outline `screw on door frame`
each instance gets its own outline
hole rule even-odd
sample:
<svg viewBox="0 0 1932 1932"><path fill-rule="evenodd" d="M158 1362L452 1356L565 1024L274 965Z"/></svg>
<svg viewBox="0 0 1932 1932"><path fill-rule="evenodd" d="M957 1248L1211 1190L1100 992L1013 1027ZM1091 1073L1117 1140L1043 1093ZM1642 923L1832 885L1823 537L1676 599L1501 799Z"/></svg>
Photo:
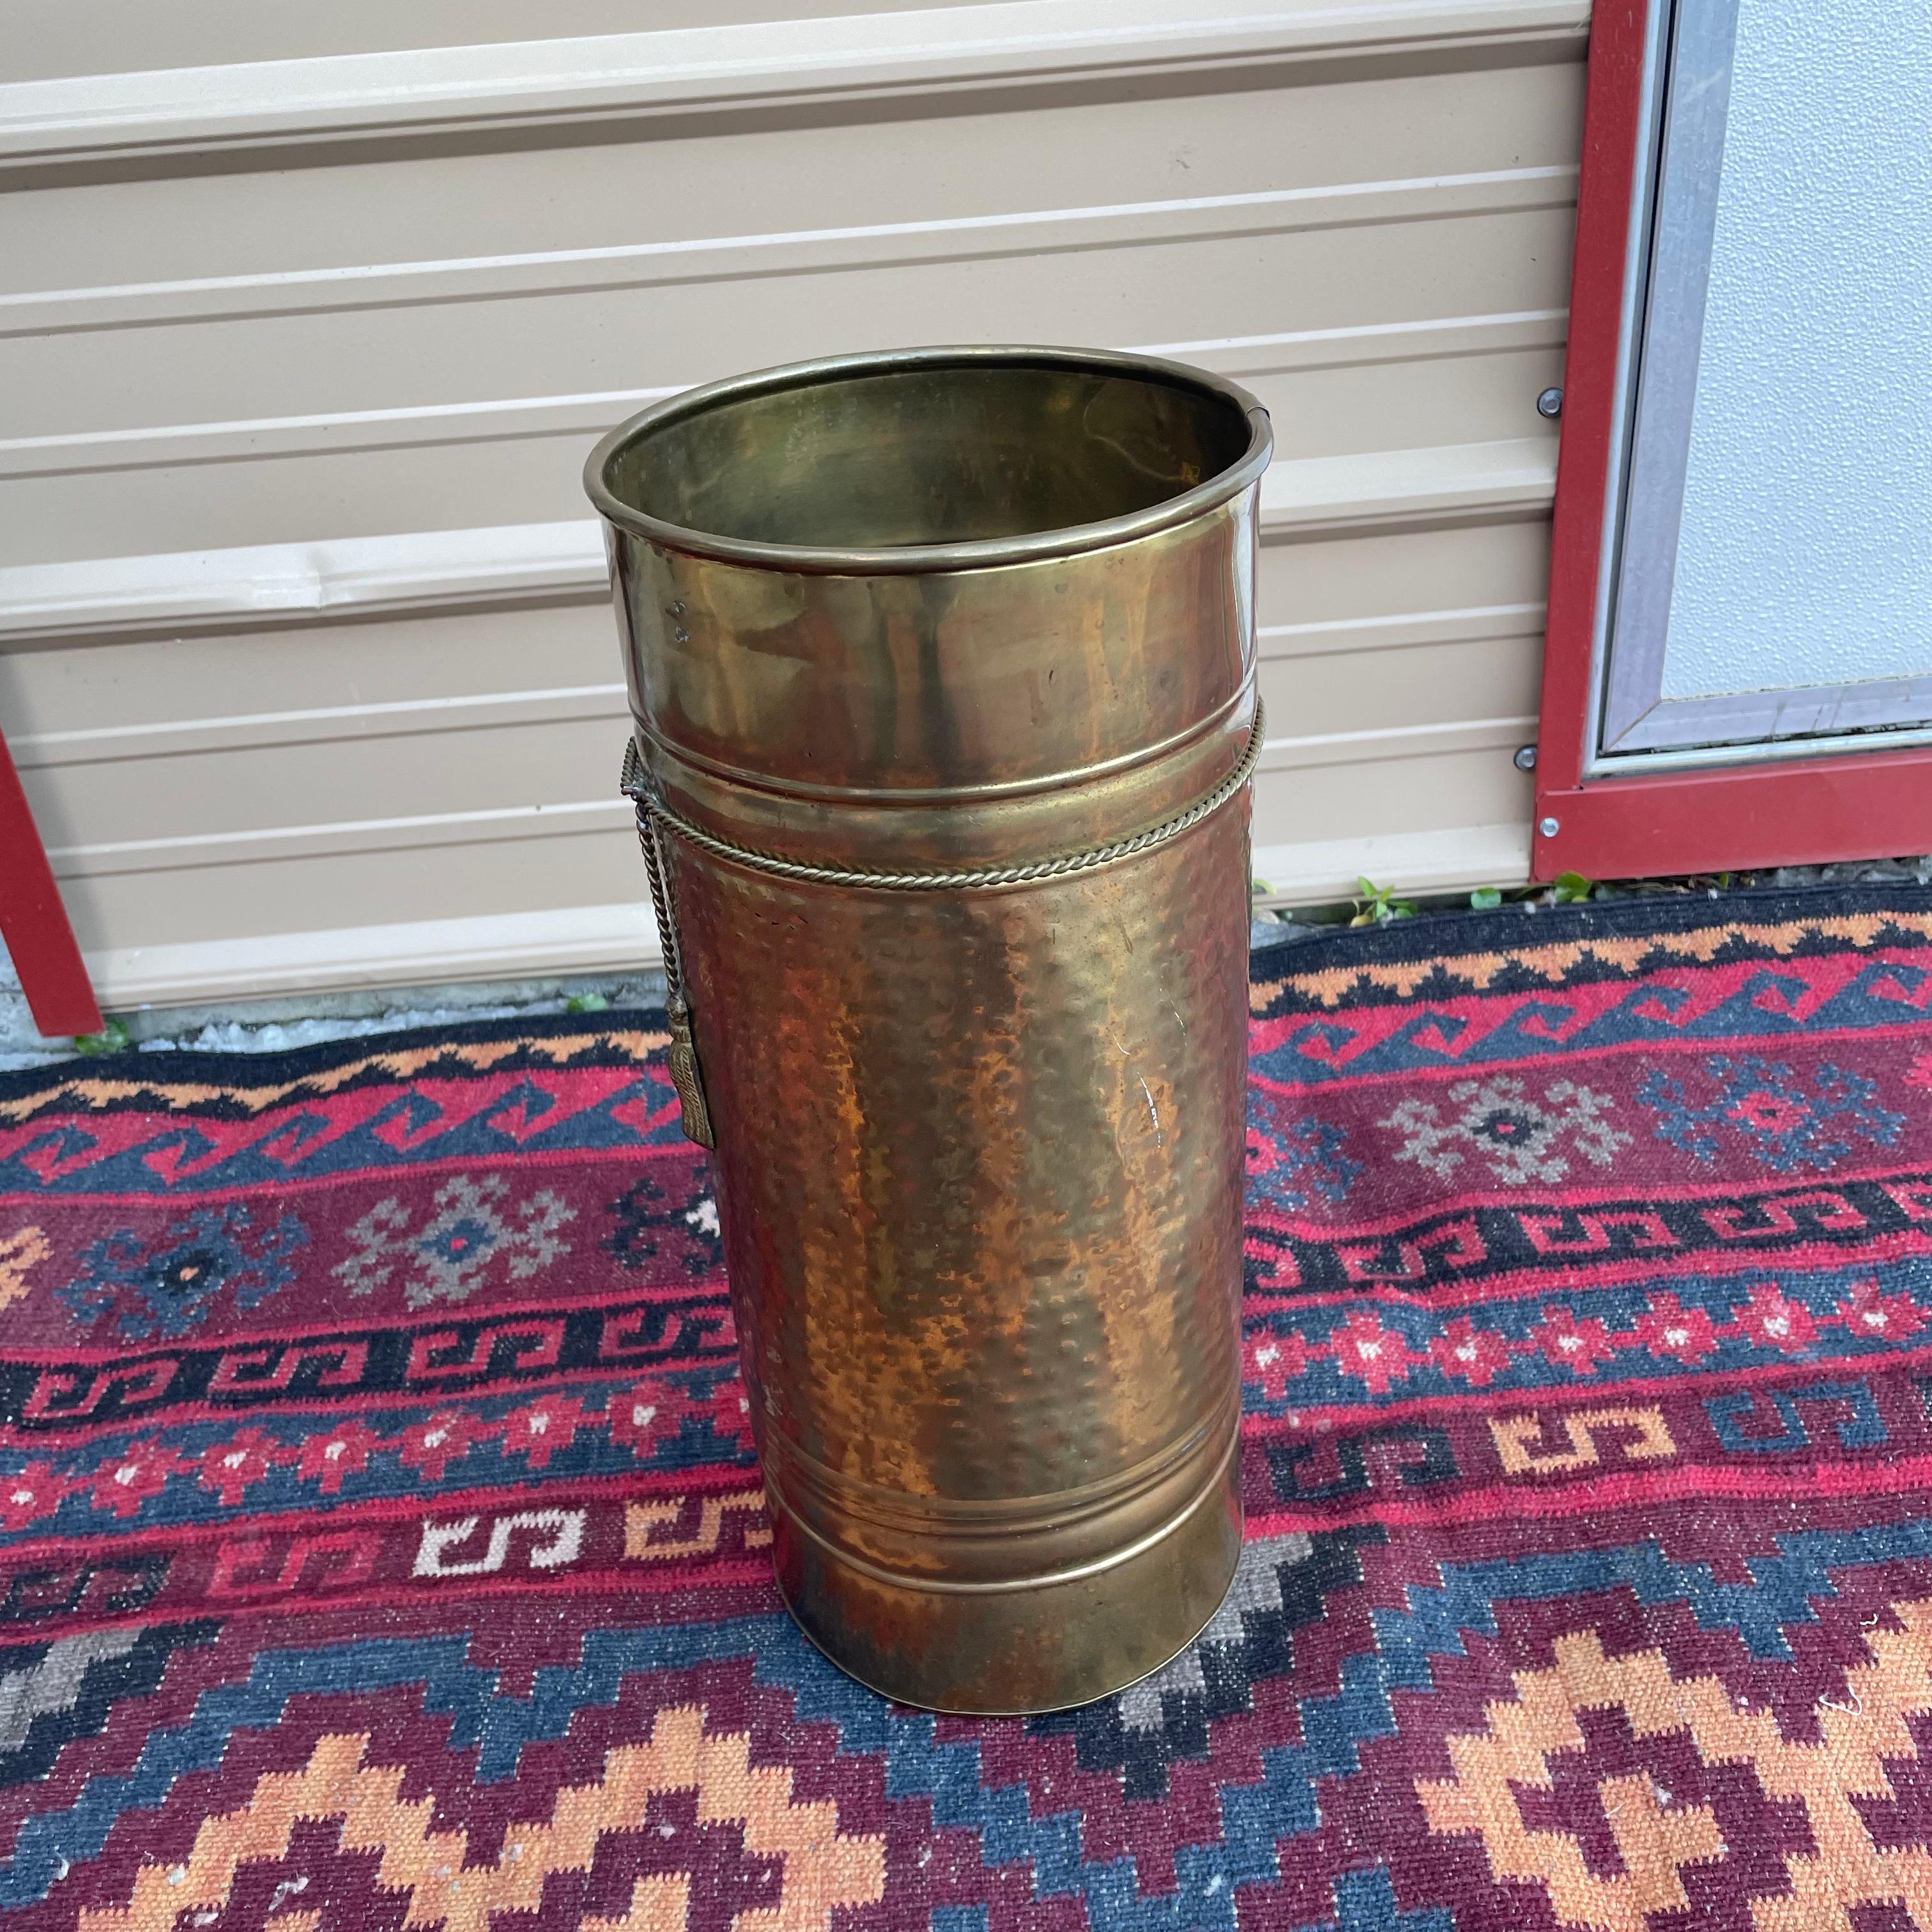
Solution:
<svg viewBox="0 0 1932 1932"><path fill-rule="evenodd" d="M1564 391L1561 387L1553 386L1542 391L1537 398L1535 405L1538 412L1545 418L1555 421L1562 416L1564 403Z"/></svg>
<svg viewBox="0 0 1932 1932"><path fill-rule="evenodd" d="M1534 770L1538 760L1538 748L1534 744L1522 746L1514 753L1513 763L1517 770L1526 772Z"/></svg>
<svg viewBox="0 0 1932 1932"><path fill-rule="evenodd" d="M1540 820L1538 827L1538 833L1545 838L1554 838L1561 830L1560 821L1554 817L1545 817Z"/></svg>

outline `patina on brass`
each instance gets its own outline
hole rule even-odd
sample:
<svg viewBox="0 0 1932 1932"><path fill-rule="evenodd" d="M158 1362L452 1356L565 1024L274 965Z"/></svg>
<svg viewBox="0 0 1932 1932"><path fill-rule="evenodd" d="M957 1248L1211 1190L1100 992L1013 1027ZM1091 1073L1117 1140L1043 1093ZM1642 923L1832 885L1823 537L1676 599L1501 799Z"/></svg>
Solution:
<svg viewBox="0 0 1932 1932"><path fill-rule="evenodd" d="M1270 448L1265 412L1232 384L1152 359L1046 350L932 350L798 365L688 392L623 424L592 454L586 485L610 531L636 735L630 769L671 974L692 1034L684 1114L713 1136L722 1232L783 1592L808 1634L854 1676L908 1702L985 1714L1048 1709L1102 1696L1159 1666L1198 1632L1226 1593L1240 1541L1237 1438L1248 921L1246 782L1259 736L1252 656L1255 494Z"/></svg>

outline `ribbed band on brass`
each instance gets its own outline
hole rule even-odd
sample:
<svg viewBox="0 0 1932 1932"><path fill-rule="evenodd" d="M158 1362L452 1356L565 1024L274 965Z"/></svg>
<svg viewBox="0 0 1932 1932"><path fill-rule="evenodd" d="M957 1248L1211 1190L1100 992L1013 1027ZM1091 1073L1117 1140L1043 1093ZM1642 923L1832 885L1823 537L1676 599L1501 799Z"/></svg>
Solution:
<svg viewBox="0 0 1932 1932"><path fill-rule="evenodd" d="M964 869L892 871L818 866L728 840L700 827L646 793L633 744L626 760L622 789L635 802L641 827L649 820L663 825L691 844L721 859L772 875L806 882L894 891L988 890L1076 874L1155 848L1192 829L1234 797L1253 776L1264 742L1264 709L1257 695L1251 732L1239 763L1213 789L1174 817L1153 827L1106 845L1022 864Z"/></svg>
<svg viewBox="0 0 1932 1932"><path fill-rule="evenodd" d="M836 1561L894 1588L957 1596L1046 1588L1109 1570L1152 1548L1184 1523L1221 1484L1238 1443L1239 1398L1232 1389L1202 1426L1160 1454L1118 1475L1046 1497L965 1500L902 1494L843 1475L818 1462L777 1432L768 1441L764 1474L771 1507ZM988 1555L1006 1559L986 1565ZM888 1550L908 1560L890 1561Z"/></svg>

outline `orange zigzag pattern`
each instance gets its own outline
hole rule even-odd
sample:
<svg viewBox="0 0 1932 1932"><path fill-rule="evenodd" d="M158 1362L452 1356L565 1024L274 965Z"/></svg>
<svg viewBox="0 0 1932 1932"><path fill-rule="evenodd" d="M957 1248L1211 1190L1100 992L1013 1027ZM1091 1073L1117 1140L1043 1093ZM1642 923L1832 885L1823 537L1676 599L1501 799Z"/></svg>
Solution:
<svg viewBox="0 0 1932 1932"><path fill-rule="evenodd" d="M1897 1796L1887 1766L1913 1763L1920 1756L1908 1720L1932 1710L1932 1600L1893 1606L1900 1629L1874 1630L1867 1639L1871 1662L1846 1672L1846 1702L1822 1702L1816 1743L1788 1740L1769 1711L1739 1709L1714 1676L1675 1678L1660 1651L1608 1657L1594 1630L1559 1639L1550 1670L1518 1674L1515 1700L1490 1706L1486 1732L1449 1739L1454 1777L1417 1784L1432 1832L1480 1835L1498 1882L1542 1882L1560 1924L1603 1932L1646 1932L1650 1913L1684 1911L1690 1903L1681 1876L1688 1865L1724 1859L1728 1850L1708 1806L1674 1804L1642 1773L1603 1780L1598 1792L1624 1868L1607 1877L1592 1872L1574 1835L1526 1826L1514 1791L1550 1786L1552 1754L1582 1749L1579 1709L1621 1709L1636 1738L1686 1731L1705 1763L1748 1765L1772 1801L1802 1802L1816 1850L1784 1855L1788 1891L1752 1900L1756 1932L1855 1932L1856 1910L1883 1902L1903 1905L1918 1925L1932 1927L1932 1855L1921 1846L1881 1846L1865 1823L1856 1801Z"/></svg>
<svg viewBox="0 0 1932 1932"><path fill-rule="evenodd" d="M1684 932L1623 938L1607 934L1582 940L1517 946L1457 956L1336 967L1256 980L1251 989L1251 1008L1258 1012L1285 987L1333 1008L1360 985L1408 997L1437 974L1483 992L1507 968L1534 972L1552 986L1559 986L1578 965L1593 961L1634 976L1646 965L1676 957L1708 964L1734 939L1785 956L1809 936L1834 938L1865 950L1889 934L1932 938L1932 914L1900 911L1839 915L1774 923L1731 920Z"/></svg>
<svg viewBox="0 0 1932 1932"><path fill-rule="evenodd" d="M106 1072L79 1076L0 1105L0 1124L22 1123L55 1107L79 1102L97 1111L122 1100L145 1099L158 1111L172 1111L217 1100L260 1112L296 1097L331 1094L370 1071L401 1081L411 1080L429 1068L453 1061L481 1072L520 1052L562 1066L590 1047L602 1047L638 1064L667 1045L669 1036L662 1031L606 1030L382 1050L285 1082L250 1086L169 1081L159 1069L147 1078L115 1077Z"/></svg>
<svg viewBox="0 0 1932 1932"><path fill-rule="evenodd" d="M27 1276L32 1269L52 1254L52 1244L40 1227L27 1225L0 1237L0 1310L24 1296L27 1291Z"/></svg>
<svg viewBox="0 0 1932 1932"><path fill-rule="evenodd" d="M736 1932L812 1932L829 1922L834 1906L876 1902L884 1887L884 1839L840 1834L832 1802L793 1802L789 1768L752 1766L744 1735L706 1735L703 1707L662 1711L646 1742L609 1751L601 1780L560 1790L549 1822L512 1826L495 1864L466 1865L466 1833L433 1829L434 1800L402 1798L403 1766L365 1766L366 1734L323 1736L301 1771L264 1774L246 1804L202 1822L187 1860L172 1866L144 1865L125 1906L82 1911L79 1932L171 1932L183 1914L224 1906L244 1863L284 1858L297 1822L339 1818L344 1850L380 1853L377 1883L409 1896L406 1928L488 1932L493 1913L536 1910L550 1874L587 1869L603 1834L640 1824L653 1794L696 1788L701 1821L741 1822L749 1850L784 1861L780 1902L740 1914ZM586 1922L584 1932L668 1932L685 1923L688 1881L675 1875L640 1880L622 1918Z"/></svg>

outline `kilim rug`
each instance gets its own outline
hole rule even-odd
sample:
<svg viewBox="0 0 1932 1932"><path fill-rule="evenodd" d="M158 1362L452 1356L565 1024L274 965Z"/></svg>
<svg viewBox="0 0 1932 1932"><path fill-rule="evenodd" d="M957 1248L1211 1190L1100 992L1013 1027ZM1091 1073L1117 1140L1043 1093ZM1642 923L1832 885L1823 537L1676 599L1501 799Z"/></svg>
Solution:
<svg viewBox="0 0 1932 1932"><path fill-rule="evenodd" d="M262 1058L134 1056L0 1080L0 1914L14 1931L380 1932L690 1928L1347 1928L1892 1932L1932 1918L1932 895L1860 891L1499 913L1312 938L1256 956L1244 1454L1252 1544L1233 1598L1196 1647L1156 1679L1084 1710L1029 1721L943 1719L892 1706L842 1678L794 1632L774 1595L704 1157L679 1138L657 1016L639 1012L467 1025Z"/></svg>

